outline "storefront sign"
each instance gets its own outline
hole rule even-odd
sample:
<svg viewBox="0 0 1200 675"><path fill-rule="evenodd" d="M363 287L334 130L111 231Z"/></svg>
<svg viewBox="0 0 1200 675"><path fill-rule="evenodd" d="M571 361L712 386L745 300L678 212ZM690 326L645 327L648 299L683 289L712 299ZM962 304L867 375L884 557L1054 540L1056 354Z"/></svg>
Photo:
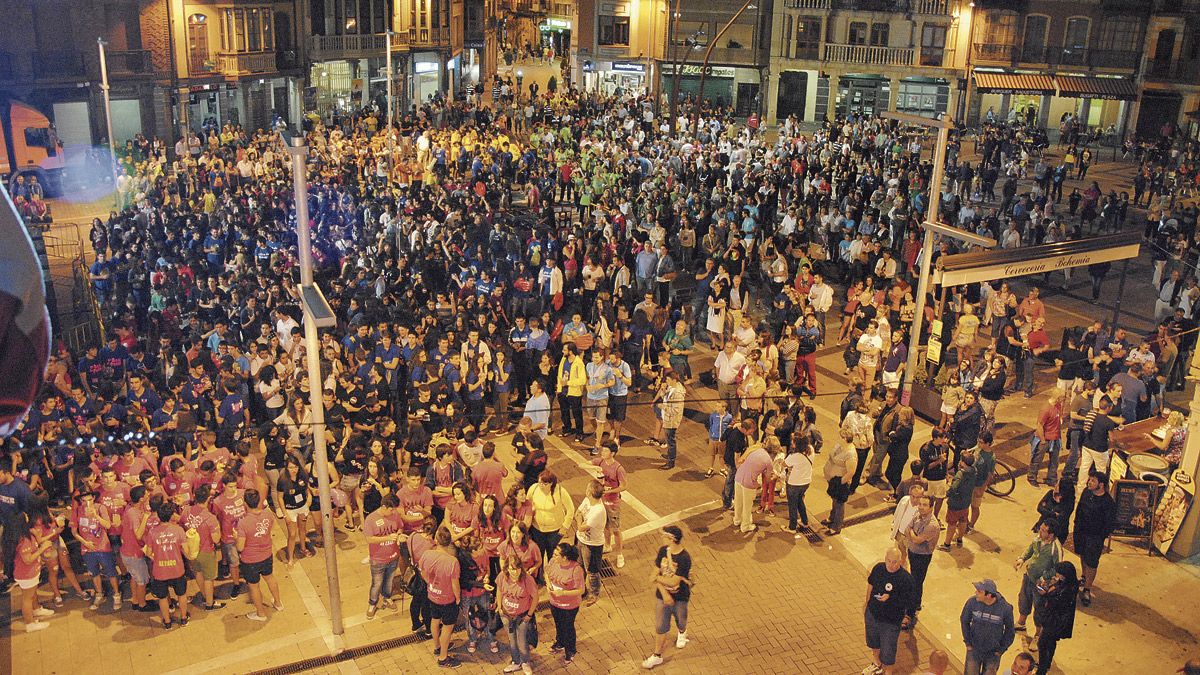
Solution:
<svg viewBox="0 0 1200 675"><path fill-rule="evenodd" d="M571 21L563 19L548 18L541 26L542 29L547 30L571 30Z"/></svg>
<svg viewBox="0 0 1200 675"><path fill-rule="evenodd" d="M1140 244L1135 243L1125 245L1085 252L1010 263L1001 263L948 271L939 270L935 272L934 281L943 285L950 286L1043 273L1047 273L1065 269L1138 257Z"/></svg>
<svg viewBox="0 0 1200 675"><path fill-rule="evenodd" d="M718 66L682 65L678 71L685 76L699 76L703 73L706 73L706 77L734 79L736 69L732 67ZM673 64L664 64L664 74L673 74L674 70Z"/></svg>
<svg viewBox="0 0 1200 675"><path fill-rule="evenodd" d="M469 49L484 49L484 39L474 39L472 40L464 40L464 48Z"/></svg>
<svg viewBox="0 0 1200 675"><path fill-rule="evenodd" d="M419 62L414 63L414 73L426 73L437 72L439 69L439 64L436 62L419 61Z"/></svg>
<svg viewBox="0 0 1200 675"><path fill-rule="evenodd" d="M618 72L644 74L645 70L645 64L624 62L612 62L612 71Z"/></svg>

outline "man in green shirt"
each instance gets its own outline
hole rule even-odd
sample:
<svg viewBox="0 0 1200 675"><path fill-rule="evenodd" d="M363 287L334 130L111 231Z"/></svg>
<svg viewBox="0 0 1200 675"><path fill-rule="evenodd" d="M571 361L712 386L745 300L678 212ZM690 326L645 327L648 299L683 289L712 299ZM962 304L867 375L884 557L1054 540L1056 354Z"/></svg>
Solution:
<svg viewBox="0 0 1200 675"><path fill-rule="evenodd" d="M975 483L970 505L971 509L970 519L966 529L967 534L972 532L980 515L982 501L987 488L991 481L995 472L996 462L992 446L994 439L991 430L984 430L979 434L975 466Z"/></svg>
<svg viewBox="0 0 1200 675"><path fill-rule="evenodd" d="M938 547L944 551L949 551L951 539L955 540L958 547L962 548L962 538L965 533L973 491L976 481L975 457L968 452L964 452L959 461L958 469L947 492L947 505L946 536L944 542Z"/></svg>
<svg viewBox="0 0 1200 675"><path fill-rule="evenodd" d="M693 378L688 357L692 352L694 344L690 337L687 322L683 320L675 322L675 327L664 336L662 344L668 355L671 368L681 375L686 383L691 383Z"/></svg>

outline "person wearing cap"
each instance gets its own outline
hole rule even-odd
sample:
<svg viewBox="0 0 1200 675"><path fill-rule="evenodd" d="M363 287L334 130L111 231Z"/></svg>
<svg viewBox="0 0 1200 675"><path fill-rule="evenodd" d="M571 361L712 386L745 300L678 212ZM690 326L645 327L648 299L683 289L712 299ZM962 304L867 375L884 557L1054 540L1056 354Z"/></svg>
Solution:
<svg viewBox="0 0 1200 675"><path fill-rule="evenodd" d="M861 672L865 675L892 675L895 665L898 640L904 618L913 614L915 602L915 584L910 573L904 568L903 555L899 549L893 546L887 550L883 561L876 564L868 576L868 590L864 610L865 631L867 647L872 650L873 663Z"/></svg>
<svg viewBox="0 0 1200 675"><path fill-rule="evenodd" d="M1075 552L1080 556L1083 580L1080 601L1084 607L1091 606L1093 586L1106 539L1112 532L1116 523L1116 505L1108 490L1109 476L1105 473L1097 470L1091 472L1087 480L1086 488L1079 498L1075 513L1073 540Z"/></svg>
<svg viewBox="0 0 1200 675"><path fill-rule="evenodd" d="M999 669L1001 656L1011 646L1015 639L1013 607L1002 597L991 578L974 583L975 594L965 603L960 616L960 621L963 639L966 645L965 675L995 675Z"/></svg>

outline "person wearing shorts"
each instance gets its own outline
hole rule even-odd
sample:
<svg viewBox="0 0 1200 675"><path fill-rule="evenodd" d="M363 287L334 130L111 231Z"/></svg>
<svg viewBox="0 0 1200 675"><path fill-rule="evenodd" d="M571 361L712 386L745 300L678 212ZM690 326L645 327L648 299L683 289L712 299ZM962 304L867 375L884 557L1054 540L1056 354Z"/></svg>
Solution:
<svg viewBox="0 0 1200 675"><path fill-rule="evenodd" d="M1087 480L1086 489L1080 496L1076 509L1073 534L1075 552L1079 555L1082 567L1082 588L1080 601L1085 607L1090 605L1092 601L1093 586L1105 542L1116 525L1116 504L1108 492L1108 474L1093 470Z"/></svg>
<svg viewBox="0 0 1200 675"><path fill-rule="evenodd" d="M868 597L864 614L866 645L872 651L873 663L863 672L875 675L892 675L896 659L897 644L903 619L915 610L915 584L909 572L903 567L903 556L898 548L892 547L886 552L884 561L876 564L868 578Z"/></svg>
<svg viewBox="0 0 1200 675"><path fill-rule="evenodd" d="M947 498L946 533L944 541L939 547L944 551L949 551L951 540L955 540L958 546L962 548L962 539L966 531L969 520L970 508L975 486L974 456L966 452L959 458L958 469L947 492Z"/></svg>
<svg viewBox="0 0 1200 675"><path fill-rule="evenodd" d="M623 539L621 527L621 495L626 489L626 471L616 458L619 448L615 442L611 441L602 446L599 458L592 462L599 470L599 477L604 486L603 503L606 509L605 542L603 552L616 552L616 567L623 568L625 564L623 553Z"/></svg>
<svg viewBox="0 0 1200 675"><path fill-rule="evenodd" d="M176 601L177 619L180 626L186 626L189 620L190 606L187 596L187 580L185 568L184 550L187 545L187 536L178 522L180 518L174 503L168 502L158 506L155 514L160 521L145 532L145 551L148 555L151 571L151 578L148 587L149 592L157 598L164 629L170 629L174 623L169 609L171 601Z"/></svg>
<svg viewBox="0 0 1200 675"><path fill-rule="evenodd" d="M80 542L83 560L86 568L92 578L95 592L90 608L94 610L98 609L104 597L103 580L107 577L113 598L113 609L120 611L122 600L115 557L107 532L113 523L106 507L97 502L97 493L88 490L76 496L70 522L72 532Z"/></svg>
<svg viewBox="0 0 1200 675"><path fill-rule="evenodd" d="M267 620L263 593L259 581L265 581L272 598L272 605L276 611L283 611L279 588L273 576L273 548L271 533L274 523L274 516L266 511L259 492L255 489L248 489L243 497L249 512L239 520L236 529L236 541L240 556L239 570L249 589L256 610L247 615L248 619L261 622Z"/></svg>
<svg viewBox="0 0 1200 675"><path fill-rule="evenodd" d="M606 361L607 353L602 349L595 349L592 353L591 362L586 365L585 370L587 377L584 400L584 420L593 420L595 428L595 439L591 452L593 456L598 454L600 446L603 440L605 424L607 419L609 392L614 383L615 378L611 368Z"/></svg>
<svg viewBox="0 0 1200 675"><path fill-rule="evenodd" d="M215 599L215 581L218 575L218 563L217 548L221 542L221 532L219 522L209 507L211 500L211 485L201 484L195 490L194 503L185 509L182 520L187 529L195 529L199 535L200 541L197 557L189 562L189 566L194 575L204 601L204 607L208 612L224 607L224 603L218 603Z"/></svg>
<svg viewBox="0 0 1200 675"><path fill-rule="evenodd" d="M612 440L619 447L621 440L622 429L627 416L627 400L629 388L633 383L631 367L621 357L619 350L614 350L609 353L608 364L613 376L613 383L609 390L609 417L612 429L611 434Z"/></svg>

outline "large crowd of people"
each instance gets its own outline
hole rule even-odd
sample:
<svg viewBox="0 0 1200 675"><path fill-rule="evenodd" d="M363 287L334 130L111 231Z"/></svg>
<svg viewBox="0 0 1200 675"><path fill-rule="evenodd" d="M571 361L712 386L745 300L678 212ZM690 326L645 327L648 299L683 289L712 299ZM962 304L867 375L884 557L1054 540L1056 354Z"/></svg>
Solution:
<svg viewBox="0 0 1200 675"><path fill-rule="evenodd" d="M438 666L454 667L450 635L465 621L468 653L508 642L512 672L530 672L541 586L550 601L557 651L568 663L576 654L575 616L599 597L606 554L621 569L622 429L631 410L650 410L666 471L675 469L686 401L704 408L710 453L700 464L724 481L722 500L743 533L786 498L789 534L810 530L804 499L824 440L816 427L817 351L839 345L850 384L823 474L835 506L823 532L838 534L850 494L872 488L900 501L895 550L871 583L910 573L914 596L873 597L866 610L877 672L891 671L896 631L915 624L925 572L943 531L945 553L976 525L995 461L990 449L998 402L1016 391L1032 396L1034 364L1054 353L1059 388L1039 417L1029 481L1037 486L1040 456L1048 456L1046 536L1061 542L1074 513L1075 551L1082 557L1081 602L1088 605L1110 514L1094 481L1107 480L1108 432L1119 423L1156 415L1194 345L1193 304L1200 290L1161 268L1167 310L1157 334L1138 339L1100 324L1067 336L1053 351L1036 287L1021 299L1005 283L947 289L941 365L929 377L943 397L943 419L910 465L914 412L897 398L914 316L920 225L929 208L932 148L922 133L887 120L850 116L807 131L788 119L773 140L716 109L665 120L645 96L604 97L562 87L524 99L504 86L500 102L435 100L398 118L389 157L386 126L376 109L312 120L305 131L314 260L339 325L319 336L324 427L313 425L301 315L291 173L277 133L229 126L167 145L138 138L123 155L122 209L92 223L90 279L106 325L105 341L75 354L59 343L49 361L45 391L0 460L0 500L7 577L21 589L26 631L45 629L53 612L38 601L43 569L54 605L62 606L61 580L97 610L107 594L120 611L126 576L134 609L159 613L163 628L187 625L194 603L214 612L247 590L258 622L283 609L274 573L273 529L286 530L286 565L323 547L313 453L315 433L327 442L335 521L368 547L371 581L366 618L392 606L396 582L409 594L413 630L436 641ZM963 159L957 138L949 152L940 212L949 223L996 238L1005 248L1080 238L1087 227L1119 229L1132 216L1129 197L1090 187L1059 210L1065 176L1086 168L1051 166L1014 125L993 124L977 137L978 167ZM662 664L672 617L685 646L691 566L679 528L667 527L656 564L657 644L643 666ZM1034 605L1067 602L1047 589L1077 583L1061 566L1061 550L1035 541L1022 559L1021 630ZM1195 208L1149 179L1148 229L1181 262L1195 236ZM582 495L570 495L558 481L549 434L591 452L596 478ZM1190 176L1196 149L1147 157L1144 175ZM1067 626L1038 640L1046 665ZM1186 431L1180 423L1164 452L1177 463ZM511 442L519 460L508 467L496 454L498 441ZM698 368L704 344L717 352L711 371ZM993 582L980 582L980 603L1000 597ZM979 645L997 646L990 630L974 629ZM945 239L935 256L959 250Z"/></svg>

